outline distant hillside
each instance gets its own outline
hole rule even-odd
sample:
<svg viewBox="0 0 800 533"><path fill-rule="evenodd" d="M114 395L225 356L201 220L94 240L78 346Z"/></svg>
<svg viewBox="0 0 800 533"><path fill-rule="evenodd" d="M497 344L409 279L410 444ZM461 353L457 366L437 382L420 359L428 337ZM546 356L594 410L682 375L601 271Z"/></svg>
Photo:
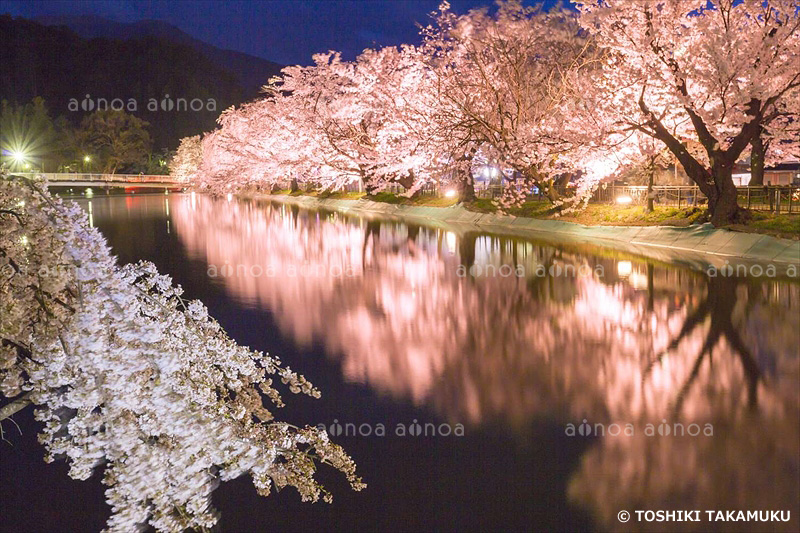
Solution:
<svg viewBox="0 0 800 533"><path fill-rule="evenodd" d="M248 97L256 96L261 86L266 84L269 78L278 74L283 66L265 59L240 52L218 48L195 38L166 22L154 20L145 20L132 23L122 23L95 16L42 16L33 20L47 26L67 26L83 38L102 38L133 39L145 37L154 37L189 46L201 53L218 67L228 70L237 76Z"/></svg>
<svg viewBox="0 0 800 533"><path fill-rule="evenodd" d="M136 105L135 115L149 122L156 149L176 147L180 138L213 129L221 110L257 96L255 86L245 87L234 74L194 47L169 38L156 36L86 39L64 26L46 26L33 21L2 15L0 22L0 98L23 104L37 96L44 97L53 117L61 115L76 124L86 113L100 104L99 98L110 102L116 98L125 103L127 111L132 99ZM180 97L187 106L191 102L203 104L201 110L177 109ZM235 54L210 47L210 53ZM154 27L170 27L157 22ZM229 67L236 63L232 58Z"/></svg>

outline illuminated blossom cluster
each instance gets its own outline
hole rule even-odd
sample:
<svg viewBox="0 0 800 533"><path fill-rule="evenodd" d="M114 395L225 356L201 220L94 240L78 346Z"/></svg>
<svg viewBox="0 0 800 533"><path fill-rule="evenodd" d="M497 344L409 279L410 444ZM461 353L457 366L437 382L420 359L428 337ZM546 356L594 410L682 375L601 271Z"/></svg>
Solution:
<svg viewBox="0 0 800 533"><path fill-rule="evenodd" d="M265 98L224 112L219 120L220 128L203 139L202 162L195 173L196 183L216 193L246 189L301 188L332 191L355 186L370 193L401 185L409 196L428 185L457 189L462 202L474 199L476 162L499 170L505 185L497 203L502 210L520 204L534 189L562 210L586 202L600 182L653 158L647 153L668 150L708 199L712 223L723 225L741 217L731 170L751 146L754 160L773 161L800 156L800 68L800 16L794 0L716 0L612 0L579 3L577 11L524 6L517 0L501 0L493 11L483 8L457 16L444 1L428 26L421 28L422 44L364 51L355 61L344 61L336 51L315 55L313 66L289 66L265 88Z"/></svg>
<svg viewBox="0 0 800 533"><path fill-rule="evenodd" d="M188 183L192 181L202 161L202 157L203 153L200 134L195 136L187 137L182 139L174 157L171 159L169 167L171 176Z"/></svg>
<svg viewBox="0 0 800 533"><path fill-rule="evenodd" d="M559 10L548 12L512 1L500 3L495 15L479 9L458 17L445 2L433 16L433 23L422 29L422 45L365 50L354 62L345 61L335 52L314 55L313 66L289 66L265 88L265 98L222 113L219 129L204 137L202 162L194 176L199 185L219 194L233 190L312 187L318 190L336 190L355 185L372 194L393 185L401 185L409 196L428 184L459 190L462 201L474 198L474 175L478 166L500 169L508 184L507 195L499 200L500 206L518 204L537 186L554 202L563 202L569 178L591 184L605 177L588 171L587 161L605 147L597 140L600 129L581 121L578 107L570 101L577 77L594 64L596 52L577 24L577 14ZM592 185L579 190L591 191Z"/></svg>
<svg viewBox="0 0 800 533"><path fill-rule="evenodd" d="M717 0L710 2L703 0L606 0L579 4L581 25L593 34L598 46L605 51L599 74L586 91L598 120L616 124L620 131L637 132L655 139L666 147L708 199L713 224L721 225L735 221L742 215L732 177L733 165L747 154L744 149L764 145L767 154L752 152L753 157L770 160L797 158L800 154L800 137L797 124L800 114L800 16L796 0Z"/></svg>
<svg viewBox="0 0 800 533"><path fill-rule="evenodd" d="M301 428L275 420L264 400L276 407L284 405L272 381L277 378L293 392L319 397L319 391L273 356L235 344L199 301L184 301L181 289L146 262L119 267L99 231L88 227L85 214L77 205L56 199L34 183L3 178L0 185L0 394L11 401L3 406L1 420L31 402L37 406L36 418L45 425L38 439L46 447L46 461L66 457L72 478L88 479L97 467L103 469L108 501L113 510L108 529L126 532L147 524L158 530L169 531L209 528L218 520L209 498L218 483L248 474L261 495L286 486L296 487L303 500L330 499L330 494L314 480L317 460L342 471L355 489L363 488L352 460L317 427Z"/></svg>

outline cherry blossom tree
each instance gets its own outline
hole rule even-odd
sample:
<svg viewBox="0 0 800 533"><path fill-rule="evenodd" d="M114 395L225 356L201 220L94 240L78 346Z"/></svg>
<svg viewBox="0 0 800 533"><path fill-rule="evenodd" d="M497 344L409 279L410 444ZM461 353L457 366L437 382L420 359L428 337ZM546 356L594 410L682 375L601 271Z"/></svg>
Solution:
<svg viewBox="0 0 800 533"><path fill-rule="evenodd" d="M203 156L199 174L199 185L216 193L224 193L261 185L264 180L265 168L272 160L270 151L264 144L269 138L259 134L259 130L251 117L255 114L261 114L261 109L269 102L263 101L246 104L240 109L230 108L224 111L217 121L222 126L202 140ZM275 130L271 127L266 128L262 125L261 130Z"/></svg>
<svg viewBox="0 0 800 533"><path fill-rule="evenodd" d="M432 118L429 112L431 104L431 79L420 58L420 52L416 47L405 46L365 50L354 62L345 62L334 52L314 56L315 65L308 67L287 67L277 89L289 94L284 103L290 106L295 126L306 135L294 144L305 143L300 149L313 154L322 188L339 189L353 182L361 182L368 192L377 192L390 183L399 183L411 191L429 175L436 154L428 149L431 145Z"/></svg>
<svg viewBox="0 0 800 533"><path fill-rule="evenodd" d="M56 199L33 182L1 178L0 186L0 395L8 401L0 409L0 422L31 403L37 407L36 418L45 425L39 438L46 448L46 462L65 456L70 466L70 477L87 480L98 467L103 467L107 498L113 512L108 524L110 531L129 531L147 525L164 532L210 528L218 521L209 496L220 482L249 474L259 494L268 495L272 488L295 487L304 501L332 498L314 479L317 460L343 472L355 490L363 488L352 461L320 428L300 427L277 421L264 403L265 396L275 408L284 405L272 379L280 379L293 392L319 397L319 391L273 356L235 344L199 301L185 301L179 288L147 262L119 267L99 231L88 226L85 213L77 205Z"/></svg>
<svg viewBox="0 0 800 533"><path fill-rule="evenodd" d="M293 191L304 181L308 187L326 190L338 190L358 181L370 192L377 192L392 183L399 183L411 194L434 177L436 154L430 109L433 102L432 79L416 47L404 46L365 51L355 62L344 62L337 53L317 54L314 65L305 67L295 66L284 69L282 77L273 80L264 88L265 96L257 101L226 110L219 119L220 128L203 140L203 162L199 176L201 186L218 193L237 189L273 187L291 181Z"/></svg>
<svg viewBox="0 0 800 533"><path fill-rule="evenodd" d="M519 202L534 185L541 189L552 202L560 203L562 194L558 191L557 180L566 183L570 173L580 169L589 154L584 150L598 143L592 136L599 130L588 127L577 110L574 79L597 62L597 52L580 28L576 16L567 10L555 9L546 12L542 7L523 7L519 1L502 1L493 15L485 7L457 17L444 2L434 24L424 30L428 61L439 82L442 101L439 110L443 127L449 130L461 157L471 158L479 150L501 165L510 169L508 180L513 185L506 190L511 194L524 193L510 202ZM585 173L587 179L595 178L595 174Z"/></svg>
<svg viewBox="0 0 800 533"><path fill-rule="evenodd" d="M318 189L337 190L359 181L370 194L396 183L402 185L410 196L427 183L458 187L463 202L474 199L473 173L477 164L490 160L509 169L508 176L518 182L508 189L509 197L521 201L534 184L544 188L554 202L560 201L555 185L556 179L567 180L566 172L585 162L598 128L586 128L569 102L576 72L593 63L594 52L581 32L574 14L559 10L550 13L512 1L500 3L498 14L490 16L482 9L458 17L444 3L433 25L423 29L424 45L365 50L354 62L346 62L335 52L315 55L313 65L285 67L283 75L266 86L264 99L224 112L219 120L220 129L204 141L203 185L220 192L232 188L247 188L289 177L293 182L304 181ZM601 178L596 172L583 172L583 182L593 183ZM588 194L590 186L579 189Z"/></svg>
<svg viewBox="0 0 800 533"><path fill-rule="evenodd" d="M353 79L355 64L343 61L338 53L330 53L318 54L313 57L315 64L307 67L291 66L284 69L282 78L276 85L275 94L279 91L289 94L282 102L290 111L295 132L302 132L301 136L289 150L311 150L313 172L323 188L339 189L352 182L361 181L369 190L374 167L369 163L374 149L374 133L378 125L371 115L367 106L359 105L360 100L358 87Z"/></svg>
<svg viewBox="0 0 800 533"><path fill-rule="evenodd" d="M175 154L169 164L170 174L182 181L191 182L196 178L198 170L202 163L203 149L202 151L201 135L196 135L181 139L180 144Z"/></svg>
<svg viewBox="0 0 800 533"><path fill-rule="evenodd" d="M716 225L724 225L741 219L745 215L737 202L737 192L732 179L733 165L756 137L764 132L781 139L776 144L786 151L797 145L798 138L783 137L799 119L797 101L800 88L800 17L795 0L716 0L709 2L705 0L606 0L579 4L581 23L607 52L602 74L595 82L597 102L621 128L635 129L659 140L667 146L708 199L710 219Z"/></svg>
<svg viewBox="0 0 800 533"><path fill-rule="evenodd" d="M434 181L440 183L448 177L441 164L442 145L447 141L443 139L436 112L440 100L435 77L426 64L424 48L405 45L399 47L387 47L377 50L365 50L357 60L357 71L364 105L370 105L372 117L380 117L380 126L375 135L374 163L379 181L383 185L397 183L403 186L409 195L414 194L422 185Z"/></svg>
<svg viewBox="0 0 800 533"><path fill-rule="evenodd" d="M798 133L800 98L798 15L791 0L752 1L646 0L582 3L579 16L569 10L524 7L517 0L502 0L493 14L484 8L456 16L444 1L432 24L422 29L423 45L366 50L353 62L344 61L335 51L314 56L314 65L286 67L281 77L266 86L264 98L222 113L219 130L204 139L201 184L215 191L271 187L291 181L293 191L304 181L307 188L338 190L358 182L371 194L399 182L411 195L427 183L458 187L462 202L474 199L474 169L490 161L502 169L509 185L498 203L501 210L522 202L536 186L560 209L584 204L598 184L621 169L642 163L642 134L667 147L708 199L711 221L720 226L741 218L731 171L748 146L752 147L754 175L768 162L800 155ZM661 152L655 145L644 152Z"/></svg>

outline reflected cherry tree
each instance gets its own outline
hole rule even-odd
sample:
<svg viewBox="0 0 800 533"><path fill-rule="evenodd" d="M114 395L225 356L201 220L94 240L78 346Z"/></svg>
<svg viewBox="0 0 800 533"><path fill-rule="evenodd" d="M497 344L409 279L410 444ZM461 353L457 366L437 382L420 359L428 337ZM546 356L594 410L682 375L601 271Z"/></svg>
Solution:
<svg viewBox="0 0 800 533"><path fill-rule="evenodd" d="M787 300L758 300L758 292L729 278L707 278L698 273L598 257L527 242L350 218L338 214L290 210L282 206L229 203L204 198L178 203L173 211L177 229L191 254L207 261L220 281L240 299L274 310L281 329L302 346L320 339L330 353L340 357L345 377L415 400L438 405L443 416L480 423L486 415L528 418L538 410L569 405L567 413L601 419L665 416L678 408L688 417L709 416L723 397L736 404L743 390L753 395L766 384L757 366L785 360L798 336L781 308ZM511 376L519 378L519 388L486 384ZM797 286L780 285L791 296L790 305L797 306ZM714 348L714 380L703 365ZM525 277L495 267L521 264ZM484 389L477 404L469 404L473 395L462 388ZM775 331L785 324L779 335L757 335L764 327ZM769 354L769 361L756 362L755 352ZM742 351L746 339L757 346Z"/></svg>
<svg viewBox="0 0 800 533"><path fill-rule="evenodd" d="M737 501L759 486L721 482L721 474L751 479L760 461L736 454L776 452L760 480L782 459L797 473L798 391L800 330L796 327L800 290L795 283L710 276L676 267L505 238L300 210L269 204L227 203L205 198L177 203L173 212L177 231L191 254L219 270L229 268L219 279L234 296L272 310L283 333L302 346L320 340L330 356L339 358L344 377L414 403L433 407L444 419L475 426L499 421L521 428L540 416L575 424L631 424L635 429L634 437L607 437L592 448L573 480L571 493L605 520L604 512L637 498L692 502L695 478L730 488L730 494L718 493L718 502ZM644 436L645 425L664 422L713 426L713 437L661 439ZM661 476L651 485L642 480L681 462L683 456L693 457L692 467ZM780 479L787 489L798 487L785 472ZM757 431L758 438L745 437L747 424ZM611 497L612 487L626 487Z"/></svg>
<svg viewBox="0 0 800 533"><path fill-rule="evenodd" d="M797 287L778 283L759 283L719 277L707 279L706 295L690 309L679 329L665 349L647 362L642 376L645 389L658 381L657 370L681 360L682 371L661 420L648 418L652 425L649 432L639 423L633 436L599 438L600 442L583 457L579 471L574 475L569 488L571 498L591 508L601 522L614 529L637 529L635 524L619 524L616 513L622 509L653 509L653 502L659 502L658 508L669 510L703 509L756 511L773 510L790 511L794 519L787 523L769 523L771 531L795 531L800 493L800 414L797 385L800 380L800 357L797 346ZM736 523L737 531L762 531L764 522ZM682 530L702 530L708 523L680 524ZM701 434L694 439L684 433L691 422L697 424L693 432ZM660 530L674 530L676 523L663 523ZM709 427L714 436L705 434Z"/></svg>

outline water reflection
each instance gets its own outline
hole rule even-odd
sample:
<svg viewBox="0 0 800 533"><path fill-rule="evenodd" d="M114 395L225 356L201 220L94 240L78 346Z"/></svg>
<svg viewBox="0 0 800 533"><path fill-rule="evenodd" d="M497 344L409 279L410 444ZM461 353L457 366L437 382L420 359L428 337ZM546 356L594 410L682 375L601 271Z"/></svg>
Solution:
<svg viewBox="0 0 800 533"><path fill-rule="evenodd" d="M300 345L324 344L327 354L339 359L344 377L396 397L434 408L444 419L474 426L498 423L520 429L539 417L575 424L632 425L633 435L598 437L570 482L570 496L587 507L609 527L619 528L615 513L621 509L792 509L791 531L797 524L800 441L800 329L797 321L800 292L797 284L722 277L709 278L697 272L591 251L558 248L515 239L449 231L250 202L228 202L188 196L173 199L171 216L177 233L193 258L207 262L216 279L241 302L271 310L284 334ZM645 426L664 422L713 426L713 436L647 436Z"/></svg>

